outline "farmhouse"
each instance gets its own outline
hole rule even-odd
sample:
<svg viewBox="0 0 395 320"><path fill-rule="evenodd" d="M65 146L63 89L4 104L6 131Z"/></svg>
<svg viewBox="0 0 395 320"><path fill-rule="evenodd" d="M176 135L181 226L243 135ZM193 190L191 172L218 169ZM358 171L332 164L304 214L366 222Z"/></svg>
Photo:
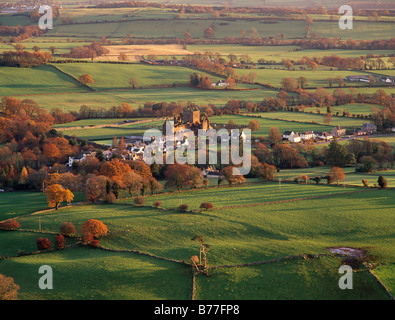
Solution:
<svg viewBox="0 0 395 320"><path fill-rule="evenodd" d="M199 108L195 106L193 107L187 107L184 111L182 115L175 115L173 119L174 125L174 134L180 131L191 130L197 136L199 129L208 130L212 128L210 121L206 113L201 114ZM166 125L169 120L170 119L166 119L165 123L163 125L163 134L167 136ZM167 133L170 134L172 133Z"/></svg>
<svg viewBox="0 0 395 320"><path fill-rule="evenodd" d="M72 167L74 162L82 162L88 159L96 157L95 156L96 152L85 152L75 157L69 157L68 161L66 164L67 167Z"/></svg>
<svg viewBox="0 0 395 320"><path fill-rule="evenodd" d="M386 83L395 83L395 78L393 77L384 76L380 78L380 81Z"/></svg>
<svg viewBox="0 0 395 320"><path fill-rule="evenodd" d="M370 82L370 76L366 75L350 75L345 77L344 80L350 82Z"/></svg>
<svg viewBox="0 0 395 320"><path fill-rule="evenodd" d="M366 133L364 134L369 134L378 132L377 131L377 127L374 124L368 123L361 125L361 130L359 131L364 132Z"/></svg>
<svg viewBox="0 0 395 320"><path fill-rule="evenodd" d="M315 136L316 139L325 140L327 141L333 139L333 135L327 132L314 132Z"/></svg>
<svg viewBox="0 0 395 320"><path fill-rule="evenodd" d="M212 84L212 86L213 88L218 87L228 87L229 85L229 83L224 80L221 80L217 81L218 82Z"/></svg>
<svg viewBox="0 0 395 320"><path fill-rule="evenodd" d="M337 137L338 137L342 136L346 134L346 129L342 127L338 126L334 128L333 128L331 132L332 136Z"/></svg>
<svg viewBox="0 0 395 320"><path fill-rule="evenodd" d="M282 136L283 140L289 140L290 136L296 134L292 131L285 131Z"/></svg>
<svg viewBox="0 0 395 320"><path fill-rule="evenodd" d="M297 134L293 133L295 134L291 134L288 140L289 142L293 143L297 143L301 142L301 137L296 133Z"/></svg>
<svg viewBox="0 0 395 320"><path fill-rule="evenodd" d="M304 131L300 134L300 138L305 141L309 140L314 139L314 132L312 131Z"/></svg>

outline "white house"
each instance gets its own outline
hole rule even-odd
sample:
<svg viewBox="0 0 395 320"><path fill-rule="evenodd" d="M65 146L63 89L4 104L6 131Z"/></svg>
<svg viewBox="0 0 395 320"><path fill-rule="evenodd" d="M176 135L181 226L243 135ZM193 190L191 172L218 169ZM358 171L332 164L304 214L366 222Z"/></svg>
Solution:
<svg viewBox="0 0 395 320"><path fill-rule="evenodd" d="M293 133L295 134L291 134L289 138L288 137L288 141L290 141L292 143L297 143L301 142L301 137L297 134Z"/></svg>
<svg viewBox="0 0 395 320"><path fill-rule="evenodd" d="M309 140L314 139L314 132L312 131L305 131L300 134L300 138L305 141Z"/></svg>
<svg viewBox="0 0 395 320"><path fill-rule="evenodd" d="M225 81L227 80L220 80L217 82L212 84L212 85L214 88L217 87L225 87L229 86L229 83Z"/></svg>
<svg viewBox="0 0 395 320"><path fill-rule="evenodd" d="M292 131L285 131L282 136L283 140L289 140L289 139L291 135L295 135L296 134Z"/></svg>

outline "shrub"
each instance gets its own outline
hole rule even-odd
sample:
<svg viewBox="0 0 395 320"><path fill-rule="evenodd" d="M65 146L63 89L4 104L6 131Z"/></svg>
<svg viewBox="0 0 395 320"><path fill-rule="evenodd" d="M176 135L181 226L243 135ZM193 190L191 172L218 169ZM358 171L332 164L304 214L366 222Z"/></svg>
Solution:
<svg viewBox="0 0 395 320"><path fill-rule="evenodd" d="M135 196L134 203L137 205L144 205L145 203L145 198L142 196L137 196L136 198Z"/></svg>
<svg viewBox="0 0 395 320"><path fill-rule="evenodd" d="M200 208L202 208L208 210L213 208L213 204L209 202L203 202L202 204L201 202Z"/></svg>
<svg viewBox="0 0 395 320"><path fill-rule="evenodd" d="M209 181L206 177L203 181L203 185L207 188L209 185Z"/></svg>
<svg viewBox="0 0 395 320"><path fill-rule="evenodd" d="M334 180L333 176L332 175L328 175L324 177L326 178L324 179L327 179L327 184L332 184Z"/></svg>
<svg viewBox="0 0 395 320"><path fill-rule="evenodd" d="M37 246L38 250L49 250L51 247L51 241L47 238L45 238L41 237L37 239Z"/></svg>
<svg viewBox="0 0 395 320"><path fill-rule="evenodd" d="M0 300L17 300L18 298L18 292L20 288L19 285L15 284L14 279L10 277L6 277L5 275L1 274L0 275Z"/></svg>
<svg viewBox="0 0 395 320"><path fill-rule="evenodd" d="M182 212L186 212L188 209L188 205L184 204L182 204L177 208Z"/></svg>
<svg viewBox="0 0 395 320"><path fill-rule="evenodd" d="M378 181L377 181L379 186L381 189L386 188L387 188L388 184L387 180L382 176L379 176Z"/></svg>
<svg viewBox="0 0 395 320"><path fill-rule="evenodd" d="M93 240L93 235L89 232L85 232L87 233L83 233L82 238L82 244L86 245L90 244Z"/></svg>
<svg viewBox="0 0 395 320"><path fill-rule="evenodd" d="M21 226L19 222L13 219L11 219L1 222L0 223L0 230L14 230L18 228Z"/></svg>
<svg viewBox="0 0 395 320"><path fill-rule="evenodd" d="M55 248L59 250L65 248L65 240L64 236L60 234L61 235L55 235Z"/></svg>
<svg viewBox="0 0 395 320"><path fill-rule="evenodd" d="M103 236L107 234L108 230L107 226L99 220L91 219L82 224L81 231L83 235L89 233L94 237L98 238Z"/></svg>
<svg viewBox="0 0 395 320"><path fill-rule="evenodd" d="M98 239L94 239L90 241L90 245L93 247L99 247L99 240Z"/></svg>
<svg viewBox="0 0 395 320"><path fill-rule="evenodd" d="M60 232L61 234L70 236L70 235L78 233L77 232L75 226L70 222L63 222L60 226Z"/></svg>
<svg viewBox="0 0 395 320"><path fill-rule="evenodd" d="M155 201L154 204L154 206L159 207L160 207L162 203L159 201Z"/></svg>
<svg viewBox="0 0 395 320"><path fill-rule="evenodd" d="M117 199L114 193L112 192L111 192L105 196L104 199L105 202L110 204L114 204L115 203Z"/></svg>
<svg viewBox="0 0 395 320"><path fill-rule="evenodd" d="M370 187L369 186L369 183L367 179L362 179L363 186L366 188Z"/></svg>
<svg viewBox="0 0 395 320"><path fill-rule="evenodd" d="M315 184L319 184L320 180L321 182L321 177L319 176L317 176L311 179L317 183Z"/></svg>

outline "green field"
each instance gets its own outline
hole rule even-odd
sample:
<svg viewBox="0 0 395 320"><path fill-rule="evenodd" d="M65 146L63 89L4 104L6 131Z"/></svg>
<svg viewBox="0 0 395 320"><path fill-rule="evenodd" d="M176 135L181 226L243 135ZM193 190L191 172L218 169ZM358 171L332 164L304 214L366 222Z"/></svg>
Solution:
<svg viewBox="0 0 395 320"><path fill-rule="evenodd" d="M87 73L91 75L95 83L90 85L97 90L104 90L122 88L129 88L129 82L131 78L135 78L138 83L137 87L148 87L158 85L166 85L170 86L174 84L182 84L187 85L189 82L189 75L195 71L190 69L181 67L155 66L140 64L126 64L119 65L115 64L93 63L87 64L60 64L56 66L61 69L61 70L77 78L81 75ZM220 78L209 76L214 81L218 81ZM198 72L205 76L205 73Z"/></svg>
<svg viewBox="0 0 395 320"><path fill-rule="evenodd" d="M200 213L181 213L172 209L165 210L124 204L75 206L39 214L44 232L57 232L61 222L70 221L79 229L83 222L89 219L99 219L107 225L112 235L101 240L100 245L115 250L138 250L170 259L186 260L198 251L198 244L190 239L195 235L202 235L211 248L208 255L209 266L228 265L269 260L293 255L327 253L326 247L343 246L362 248L368 251L374 264L379 265L378 272L384 275L382 280L389 289L395 287L389 271L395 260L391 227L395 221L390 209L394 206L393 190L369 191L347 194L342 194L343 187L307 185L305 194L328 194L325 200L315 199L260 205L218 209ZM0 263L0 272L13 277L21 287L21 299L190 299L192 275L188 269L176 263L138 255L132 252L110 252L76 247L45 254L12 258ZM382 290L365 271L355 273L353 292L339 290L337 286L340 258L331 257L316 259L298 259L286 260L255 266L212 270L210 278L199 276L197 282L196 299L296 299L387 299ZM35 249L32 243L38 234L3 231L0 235L3 245L0 254L14 256L17 250L28 252ZM42 264L51 265L56 275L56 288L50 291L39 290L32 276ZM38 214L18 219L23 228L38 230ZM248 185L240 188L225 188L216 189L224 198L233 199L236 191L244 195L243 188L252 188ZM207 190L192 192L195 203L207 201ZM163 204L188 193L171 194L149 198L164 197ZM327 192L328 188L337 189L341 192L334 196ZM274 201L283 199L281 195L272 191ZM288 197L296 199L305 193L301 192ZM95 274L106 280L97 282ZM300 190L301 185L290 185L296 190ZM262 184L264 188L270 188L270 184ZM239 205L245 201L240 197ZM53 235L45 235L53 240Z"/></svg>
<svg viewBox="0 0 395 320"><path fill-rule="evenodd" d="M162 129L163 121L151 121L153 122L145 123L133 124L116 127L89 128L85 129L75 129L62 131L61 128L59 131L65 135L72 136L76 136L83 139L94 140L94 141L111 139L115 136L119 138L127 136L143 136L147 129Z"/></svg>
<svg viewBox="0 0 395 320"><path fill-rule="evenodd" d="M283 58L288 58L294 60L298 60L305 56L312 57L319 57L335 55L346 58L365 56L372 52L369 50L342 50L338 49L324 50L307 49L301 50L301 48L297 46L246 46L235 44L231 45L225 44L218 45L208 44L195 45L187 45L187 50L194 52L204 53L205 52L218 53L226 58L230 54L234 54L240 57L247 54L252 60L253 62L257 63L260 58L270 61L281 62ZM392 50L376 50L377 54L387 55L392 53ZM298 65L294 67L298 70Z"/></svg>
<svg viewBox="0 0 395 320"><path fill-rule="evenodd" d="M6 67L2 66L0 69L0 96L48 94L68 92L87 92L87 89L80 86L77 81L68 76L61 73L57 70L50 66L42 66L31 68L26 68ZM59 100L59 96L55 99Z"/></svg>
<svg viewBox="0 0 395 320"><path fill-rule="evenodd" d="M293 121L300 122L313 123L324 124L324 116L322 115L312 114L300 112L266 112L264 113L255 113L250 115L259 116L263 118L284 120L292 122ZM355 128L359 127L367 121L362 119L343 117L336 117L334 116L331 121L329 125L338 126L342 126L348 128Z"/></svg>

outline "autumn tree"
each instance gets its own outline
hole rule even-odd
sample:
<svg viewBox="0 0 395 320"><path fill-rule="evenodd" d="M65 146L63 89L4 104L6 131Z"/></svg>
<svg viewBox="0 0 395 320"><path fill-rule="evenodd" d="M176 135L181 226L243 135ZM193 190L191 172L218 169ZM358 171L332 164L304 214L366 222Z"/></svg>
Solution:
<svg viewBox="0 0 395 320"><path fill-rule="evenodd" d="M178 191L182 190L184 187L188 187L195 188L201 186L203 183L203 178L200 169L185 164L181 164L176 163L174 164L169 164L164 174L166 181L165 187L176 187Z"/></svg>
<svg viewBox="0 0 395 320"><path fill-rule="evenodd" d="M20 286L16 284L15 283L13 278L0 274L0 300L18 300L18 292L20 288Z"/></svg>
<svg viewBox="0 0 395 320"><path fill-rule="evenodd" d="M63 188L61 185L57 184L51 184L53 185L49 185L45 190L46 195L47 193L47 200L49 207L53 207L57 210L60 204L64 201L68 202L68 203L72 202L73 198L74 198L74 194L68 189Z"/></svg>
<svg viewBox="0 0 395 320"><path fill-rule="evenodd" d="M129 86L131 86L134 90L135 88L138 84L138 82L135 78L131 78L129 82Z"/></svg>
<svg viewBox="0 0 395 320"><path fill-rule="evenodd" d="M257 176L262 179L266 181L271 181L275 179L277 175L277 169L274 165L266 164L268 163L264 163L260 165L257 170Z"/></svg>
<svg viewBox="0 0 395 320"><path fill-rule="evenodd" d="M253 132L257 131L260 127L260 125L258 121L254 119L255 120L251 120L249 123L248 128L251 129L252 133Z"/></svg>
<svg viewBox="0 0 395 320"><path fill-rule="evenodd" d="M304 88L308 85L308 81L306 77L302 76L298 78L297 77L297 82L299 86L299 87L303 89Z"/></svg>
<svg viewBox="0 0 395 320"><path fill-rule="evenodd" d="M94 174L89 174L88 177L86 181L85 188L85 194L86 200L93 203L103 197L107 194L106 186L109 181L109 178L101 175L98 176Z"/></svg>
<svg viewBox="0 0 395 320"><path fill-rule="evenodd" d="M294 78L284 78L281 82L282 88L286 91L295 91L297 88L298 87L297 83Z"/></svg>
<svg viewBox="0 0 395 320"><path fill-rule="evenodd" d="M20 172L19 181L17 181L21 184L25 184L27 180L29 175L28 176L28 172L25 166L22 169L21 174Z"/></svg>
<svg viewBox="0 0 395 320"><path fill-rule="evenodd" d="M215 32L212 27L207 27L209 28L205 29L204 34L205 38L209 39L215 36Z"/></svg>
<svg viewBox="0 0 395 320"><path fill-rule="evenodd" d="M330 173L331 177L332 175L333 180L337 182L338 185L339 183L339 181L344 181L345 179L345 174L343 170L341 168L337 167L332 167Z"/></svg>
<svg viewBox="0 0 395 320"><path fill-rule="evenodd" d="M282 135L280 131L277 127L271 127L269 130L268 134L268 138L271 144L273 144L280 143L282 140Z"/></svg>
<svg viewBox="0 0 395 320"><path fill-rule="evenodd" d="M81 233L84 234L91 234L94 238L99 238L106 235L108 231L108 229L106 225L102 222L98 220L94 219L91 219L87 221L81 226Z"/></svg>
<svg viewBox="0 0 395 320"><path fill-rule="evenodd" d="M69 236L73 234L76 234L76 229L72 222L62 222L59 228L59 230L61 234Z"/></svg>
<svg viewBox="0 0 395 320"><path fill-rule="evenodd" d="M226 179L230 185L244 183L246 180L243 175L242 175L239 173L237 168L233 166L226 166L221 170L220 175L224 177L225 181ZM236 173L235 174L233 169L235 169Z"/></svg>
<svg viewBox="0 0 395 320"><path fill-rule="evenodd" d="M81 75L78 79L78 80L82 85L93 84L94 82L94 81L91 75L89 74L85 74Z"/></svg>

